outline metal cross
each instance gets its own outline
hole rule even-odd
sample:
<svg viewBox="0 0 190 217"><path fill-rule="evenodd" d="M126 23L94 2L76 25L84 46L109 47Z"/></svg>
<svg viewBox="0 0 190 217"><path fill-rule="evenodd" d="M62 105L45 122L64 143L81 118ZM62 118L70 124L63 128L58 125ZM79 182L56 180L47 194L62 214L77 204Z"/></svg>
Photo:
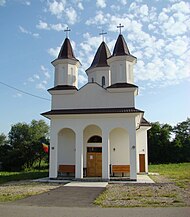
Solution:
<svg viewBox="0 0 190 217"><path fill-rule="evenodd" d="M103 29L101 33L98 34L102 36L102 41L104 41L104 35L108 33L106 31L105 33Z"/></svg>
<svg viewBox="0 0 190 217"><path fill-rule="evenodd" d="M121 33L121 28L125 27L124 26L120 24L118 24L120 25L116 27L119 28L120 28L120 35Z"/></svg>
<svg viewBox="0 0 190 217"><path fill-rule="evenodd" d="M65 33L66 31L66 38L68 38L69 32L72 30L67 27L64 31Z"/></svg>

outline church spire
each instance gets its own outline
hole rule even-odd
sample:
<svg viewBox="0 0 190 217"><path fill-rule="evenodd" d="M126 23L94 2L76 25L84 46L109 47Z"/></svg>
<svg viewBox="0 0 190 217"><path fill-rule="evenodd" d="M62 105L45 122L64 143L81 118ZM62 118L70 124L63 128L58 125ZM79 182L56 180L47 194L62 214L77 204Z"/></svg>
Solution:
<svg viewBox="0 0 190 217"><path fill-rule="evenodd" d="M97 67L105 67L109 66L107 62L107 58L109 58L111 54L108 47L104 41L103 41L99 47L97 51L90 67L90 68Z"/></svg>
<svg viewBox="0 0 190 217"><path fill-rule="evenodd" d="M75 57L70 41L67 37L66 37L64 42L59 53L58 58L59 59L70 59L77 60Z"/></svg>
<svg viewBox="0 0 190 217"><path fill-rule="evenodd" d="M113 52L113 56L129 55L130 55L130 53L126 42L122 34L119 34L119 35L116 42Z"/></svg>

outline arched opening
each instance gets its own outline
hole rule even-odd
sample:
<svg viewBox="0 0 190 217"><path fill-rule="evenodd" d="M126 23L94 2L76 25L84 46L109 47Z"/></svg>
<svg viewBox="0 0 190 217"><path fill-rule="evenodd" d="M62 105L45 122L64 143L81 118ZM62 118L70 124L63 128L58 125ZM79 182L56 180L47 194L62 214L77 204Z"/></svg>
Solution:
<svg viewBox="0 0 190 217"><path fill-rule="evenodd" d="M91 80L92 82L93 83L94 83L94 79L93 76Z"/></svg>
<svg viewBox="0 0 190 217"><path fill-rule="evenodd" d="M102 87L106 86L105 85L105 76L103 76L102 79Z"/></svg>
<svg viewBox="0 0 190 217"><path fill-rule="evenodd" d="M102 137L101 137L97 135L90 137L87 142L88 143L102 143Z"/></svg>
<svg viewBox="0 0 190 217"><path fill-rule="evenodd" d="M75 133L72 129L68 128L63 128L65 129L60 130L58 134L58 166L63 165L73 165L74 168L75 162L75 149L76 137ZM66 175L68 174L64 174L62 175ZM72 175L74 175L73 173Z"/></svg>
<svg viewBox="0 0 190 217"><path fill-rule="evenodd" d="M113 166L118 166L118 165L126 167L126 166L130 168L130 158L129 139L129 135L126 129L120 128L116 128L112 130L111 131L109 135L110 137L110 159L111 171L113 175L112 167L113 169ZM129 176L129 172L124 174L125 176ZM121 176L121 173L115 174L116 175Z"/></svg>
<svg viewBox="0 0 190 217"><path fill-rule="evenodd" d="M87 172L87 176L92 177L101 177L102 175L102 132L101 128L95 125L88 125L84 130L84 143L85 141L84 148L84 167L86 168Z"/></svg>

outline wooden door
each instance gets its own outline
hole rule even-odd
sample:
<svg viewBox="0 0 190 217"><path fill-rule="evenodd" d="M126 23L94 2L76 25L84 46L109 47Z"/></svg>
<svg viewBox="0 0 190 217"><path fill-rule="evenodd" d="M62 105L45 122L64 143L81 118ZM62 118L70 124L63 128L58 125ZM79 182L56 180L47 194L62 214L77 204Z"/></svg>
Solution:
<svg viewBox="0 0 190 217"><path fill-rule="evenodd" d="M88 176L92 177L96 175L96 153L94 152L88 152L87 155L87 176Z"/></svg>
<svg viewBox="0 0 190 217"><path fill-rule="evenodd" d="M101 178L102 174L102 153L92 152L88 152L87 155L87 176L92 177L96 177L100 176Z"/></svg>
<svg viewBox="0 0 190 217"><path fill-rule="evenodd" d="M139 166L140 172L145 172L145 154L139 154Z"/></svg>
<svg viewBox="0 0 190 217"><path fill-rule="evenodd" d="M102 153L96 153L96 175L97 177L101 177L102 175Z"/></svg>

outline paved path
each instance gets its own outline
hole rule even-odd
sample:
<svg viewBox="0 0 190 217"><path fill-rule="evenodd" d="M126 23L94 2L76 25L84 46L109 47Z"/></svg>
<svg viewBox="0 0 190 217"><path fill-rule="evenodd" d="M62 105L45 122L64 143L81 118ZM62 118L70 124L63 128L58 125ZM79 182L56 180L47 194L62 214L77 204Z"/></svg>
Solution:
<svg viewBox="0 0 190 217"><path fill-rule="evenodd" d="M29 206L25 206L19 205L21 206L11 205L1 205L0 203L0 217L189 217L190 215L190 208L114 208L79 208L73 207L75 208L67 207L45 207Z"/></svg>
<svg viewBox="0 0 190 217"><path fill-rule="evenodd" d="M77 207L94 207L93 202L96 197L106 188L102 187L75 187L63 186L52 190L48 192L33 196L23 199L15 201L13 204L18 205L41 206L48 207Z"/></svg>

